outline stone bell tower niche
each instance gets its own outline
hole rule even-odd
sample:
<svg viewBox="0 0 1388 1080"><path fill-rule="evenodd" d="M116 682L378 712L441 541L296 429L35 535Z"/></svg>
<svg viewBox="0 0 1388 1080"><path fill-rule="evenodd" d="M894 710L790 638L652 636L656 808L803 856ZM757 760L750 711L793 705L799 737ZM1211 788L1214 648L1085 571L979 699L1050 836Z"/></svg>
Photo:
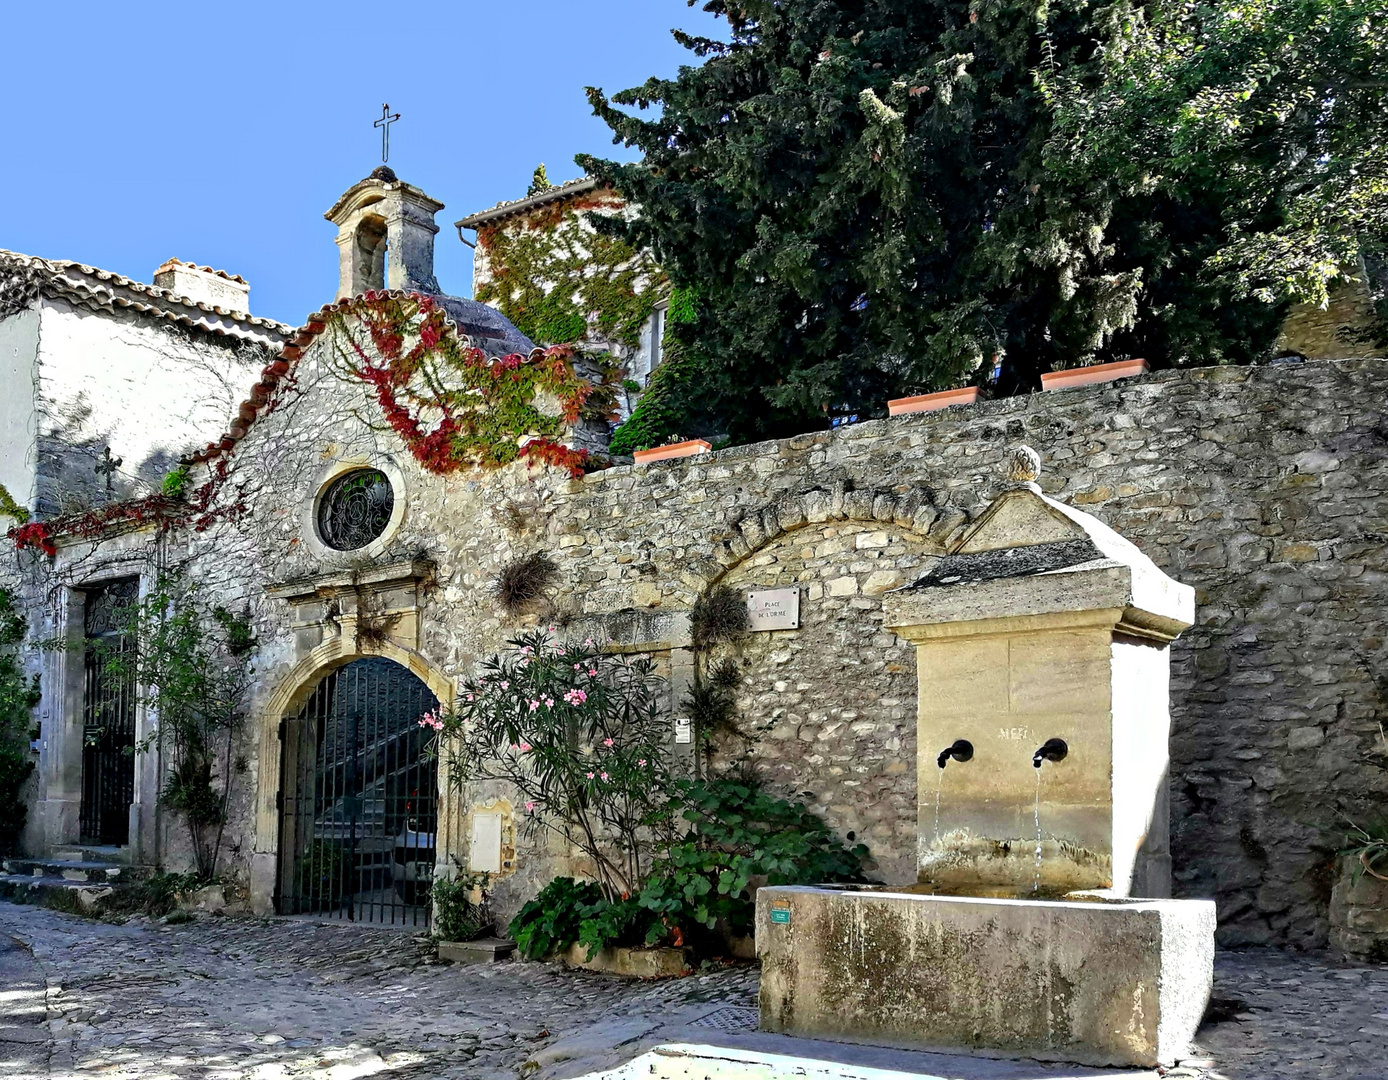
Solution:
<svg viewBox="0 0 1388 1080"><path fill-rule="evenodd" d="M439 230L433 216L445 206L410 184L400 181L389 167L381 166L348 190L324 216L338 227L340 278L336 299L340 299L375 290L386 289L438 294L440 290L434 274L434 238Z"/></svg>
<svg viewBox="0 0 1388 1080"><path fill-rule="evenodd" d="M1011 487L995 500L945 557L920 580L891 596L887 624L918 647L918 869L920 882L946 894L1052 897L1079 890L1105 890L1116 896L1165 897L1171 895L1168 823L1169 643L1194 622L1194 589L1169 578L1133 545L1094 517L1040 494L1038 455L1023 446L1010 464Z"/></svg>

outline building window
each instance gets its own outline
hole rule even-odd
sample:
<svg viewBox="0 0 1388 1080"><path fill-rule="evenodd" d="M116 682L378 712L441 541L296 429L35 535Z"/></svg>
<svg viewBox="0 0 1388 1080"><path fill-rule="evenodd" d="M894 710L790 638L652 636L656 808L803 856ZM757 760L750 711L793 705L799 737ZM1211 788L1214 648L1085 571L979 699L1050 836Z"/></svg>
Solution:
<svg viewBox="0 0 1388 1080"><path fill-rule="evenodd" d="M647 377L656 370L663 358L663 338L668 310L668 304L655 307L652 312L651 323L650 360Z"/></svg>
<svg viewBox="0 0 1388 1080"><path fill-rule="evenodd" d="M394 504L394 492L389 479L378 469L363 469L350 472L336 479L325 491L320 501L318 515L318 532L324 544L337 551L350 551L365 547L384 533L391 520Z"/></svg>

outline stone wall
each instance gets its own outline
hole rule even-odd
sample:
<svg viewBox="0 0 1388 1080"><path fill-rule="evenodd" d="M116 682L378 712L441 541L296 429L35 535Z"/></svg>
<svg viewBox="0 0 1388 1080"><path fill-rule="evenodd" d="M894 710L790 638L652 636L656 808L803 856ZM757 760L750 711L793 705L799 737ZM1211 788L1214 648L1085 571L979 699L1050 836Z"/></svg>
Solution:
<svg viewBox="0 0 1388 1080"><path fill-rule="evenodd" d="M916 689L913 650L881 627L881 594L924 568L1000 488L1000 462L1021 441L1041 451L1046 493L1086 509L1135 542L1168 573L1198 589L1198 624L1173 647L1173 848L1177 895L1217 897L1225 941L1324 945L1338 807L1359 817L1388 794L1388 758L1379 728L1388 659L1382 627L1388 557L1388 364L1379 360L1156 373L1139 379L873 422L671 462L611 469L576 481L515 466L492 474L428 475L372 417L369 394L332 376L313 347L298 364L294 394L255 423L232 457L232 482L250 512L160 549L159 560L181 560L226 603L250 606L259 639L257 695L241 749L249 762L229 839L237 848L231 864L256 881L273 880L277 713L328 664L378 648L357 638L352 619L312 618L266 585L369 572L414 559L433 568L410 582L410 616L393 632L388 654L444 686L501 644L518 623L500 613L489 587L510 557L547 549L560 565L563 583L540 618L573 628L602 626L629 646L659 653L678 683L692 664L685 613L709 584L801 586L802 627L720 647L742 667L739 730L718 739L716 766L746 762L776 793L804 799L843 833L870 845L879 876L895 883L914 878ZM388 469L405 508L396 530L366 552L330 553L312 536L312 499L331 475L356 461ZM500 883L500 907L513 911L547 875L573 868L565 855L528 841L521 821L517 874ZM65 549L47 581L96 574L101 557ZM496 792L474 793L447 808L449 844L464 842L468 800L491 802Z"/></svg>

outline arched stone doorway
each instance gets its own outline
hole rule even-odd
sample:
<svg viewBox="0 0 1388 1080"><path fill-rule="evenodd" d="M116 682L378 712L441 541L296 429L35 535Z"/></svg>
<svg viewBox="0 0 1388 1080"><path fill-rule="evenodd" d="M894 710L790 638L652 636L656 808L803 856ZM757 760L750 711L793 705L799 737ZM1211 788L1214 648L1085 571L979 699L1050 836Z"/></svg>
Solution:
<svg viewBox="0 0 1388 1080"><path fill-rule="evenodd" d="M280 722L279 838L275 909L282 914L306 913L365 922L427 926L429 919L429 890L438 839L438 767L426 748L431 731L420 726L421 715L437 708L439 701L426 683L407 668L383 656L358 657L325 673L299 710Z"/></svg>

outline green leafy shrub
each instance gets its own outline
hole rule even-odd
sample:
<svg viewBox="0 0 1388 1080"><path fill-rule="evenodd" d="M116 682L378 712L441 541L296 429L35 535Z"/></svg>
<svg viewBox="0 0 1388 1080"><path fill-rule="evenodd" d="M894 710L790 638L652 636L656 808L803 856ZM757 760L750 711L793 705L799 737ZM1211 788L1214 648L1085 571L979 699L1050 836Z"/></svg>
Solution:
<svg viewBox="0 0 1388 1080"><path fill-rule="evenodd" d="M752 783L730 778L707 781L679 781L671 808L693 827L688 835L667 845L638 894L609 899L597 884L558 877L522 908L507 930L524 956L539 959L579 943L587 948L589 958L605 947L690 943L716 952L712 932L722 927L738 936L751 931L755 908L752 892L754 886L862 881L866 846L846 848L825 823L802 805L771 797Z"/></svg>
<svg viewBox="0 0 1388 1080"><path fill-rule="evenodd" d="M487 898L486 889L490 879L488 874L463 874L454 878L436 878L432 884L431 893L434 906L434 934L442 940L462 942L471 941L491 934L494 929L494 921ZM475 892L480 893L481 899L475 902L471 898Z"/></svg>
<svg viewBox="0 0 1388 1080"><path fill-rule="evenodd" d="M862 864L869 851L863 844L848 849L822 820L801 804L775 798L751 783L735 777L709 780L679 781L675 784L680 814L693 829L656 861L651 878L640 895L641 904L676 926L713 930L721 920L732 933L744 934L751 929L755 908L751 887L762 884L777 885L865 881Z"/></svg>
<svg viewBox="0 0 1388 1080"><path fill-rule="evenodd" d="M508 932L522 954L531 959L543 959L577 944L584 946L589 960L605 947L654 945L672 933L659 914L650 910L636 896L609 900L596 883L556 877L522 909L508 926Z"/></svg>
<svg viewBox="0 0 1388 1080"><path fill-rule="evenodd" d="M190 892L210 883L194 872L184 873L164 873L160 872L136 884L121 887L97 902L94 914L106 921L122 922L131 915L142 914L157 918L173 914L177 910L179 894Z"/></svg>
<svg viewBox="0 0 1388 1080"><path fill-rule="evenodd" d="M530 901L524 905L508 926L508 933L524 956L533 959L541 959L566 948L579 940L582 922L607 903L600 887L595 883L560 877L552 880Z"/></svg>
<svg viewBox="0 0 1388 1080"><path fill-rule="evenodd" d="M187 465L180 465L165 475L161 485L161 494L167 498L175 500L182 500L186 496L192 473Z"/></svg>

